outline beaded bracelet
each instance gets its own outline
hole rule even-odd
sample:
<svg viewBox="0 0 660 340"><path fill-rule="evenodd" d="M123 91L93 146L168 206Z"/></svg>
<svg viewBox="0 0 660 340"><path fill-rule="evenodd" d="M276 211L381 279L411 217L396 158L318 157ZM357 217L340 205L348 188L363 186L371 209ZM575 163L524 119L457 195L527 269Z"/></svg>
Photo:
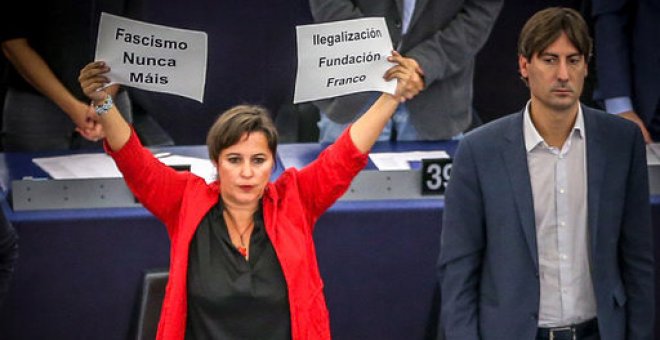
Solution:
<svg viewBox="0 0 660 340"><path fill-rule="evenodd" d="M111 95L108 94L101 105L97 105L95 106L95 110L96 114L100 116L105 114L106 113L111 109L113 105L113 101Z"/></svg>

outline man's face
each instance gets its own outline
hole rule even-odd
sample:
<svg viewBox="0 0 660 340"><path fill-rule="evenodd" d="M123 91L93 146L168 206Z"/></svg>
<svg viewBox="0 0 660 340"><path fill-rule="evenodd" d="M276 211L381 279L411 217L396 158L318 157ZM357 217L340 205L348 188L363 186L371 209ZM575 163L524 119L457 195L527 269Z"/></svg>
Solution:
<svg viewBox="0 0 660 340"><path fill-rule="evenodd" d="M534 54L530 60L519 55L519 69L522 76L527 79L532 99L532 105L544 110L559 112L567 111L576 112L579 98L581 94L588 67L584 57L571 42L563 32L556 40L543 51Z"/></svg>

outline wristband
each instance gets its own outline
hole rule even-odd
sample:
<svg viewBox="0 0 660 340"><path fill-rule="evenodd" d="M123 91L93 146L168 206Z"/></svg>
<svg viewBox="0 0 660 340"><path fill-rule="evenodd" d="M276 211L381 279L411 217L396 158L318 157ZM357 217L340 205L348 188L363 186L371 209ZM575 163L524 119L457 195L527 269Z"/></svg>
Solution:
<svg viewBox="0 0 660 340"><path fill-rule="evenodd" d="M108 94L101 105L95 105L94 108L97 115L101 116L108 112L112 107L113 105L113 101L111 95Z"/></svg>

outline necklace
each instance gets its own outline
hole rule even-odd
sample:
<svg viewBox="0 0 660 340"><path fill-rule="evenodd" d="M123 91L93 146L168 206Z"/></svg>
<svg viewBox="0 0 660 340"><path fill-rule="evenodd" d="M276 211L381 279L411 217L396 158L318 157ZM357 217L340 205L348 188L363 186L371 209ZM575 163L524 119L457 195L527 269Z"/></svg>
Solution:
<svg viewBox="0 0 660 340"><path fill-rule="evenodd" d="M241 232L238 228L233 219L231 214L225 210L229 218L224 219L229 223L225 223L229 226L239 235L240 246L234 245L237 250L241 255L247 259L248 255L247 248L243 239L244 235L249 231L253 229L254 225L254 220L251 221L245 229Z"/></svg>

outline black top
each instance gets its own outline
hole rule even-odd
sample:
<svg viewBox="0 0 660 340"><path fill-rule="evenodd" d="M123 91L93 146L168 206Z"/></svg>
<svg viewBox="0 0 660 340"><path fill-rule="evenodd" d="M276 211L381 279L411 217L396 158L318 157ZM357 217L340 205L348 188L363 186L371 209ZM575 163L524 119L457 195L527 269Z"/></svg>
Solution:
<svg viewBox="0 0 660 340"><path fill-rule="evenodd" d="M187 285L188 305L186 339L291 339L289 303L286 283L278 260L272 245L265 231L261 206L254 215L255 225L250 239L249 262L241 255L231 242L223 215L221 202L210 210L200 223L190 245Z"/></svg>

